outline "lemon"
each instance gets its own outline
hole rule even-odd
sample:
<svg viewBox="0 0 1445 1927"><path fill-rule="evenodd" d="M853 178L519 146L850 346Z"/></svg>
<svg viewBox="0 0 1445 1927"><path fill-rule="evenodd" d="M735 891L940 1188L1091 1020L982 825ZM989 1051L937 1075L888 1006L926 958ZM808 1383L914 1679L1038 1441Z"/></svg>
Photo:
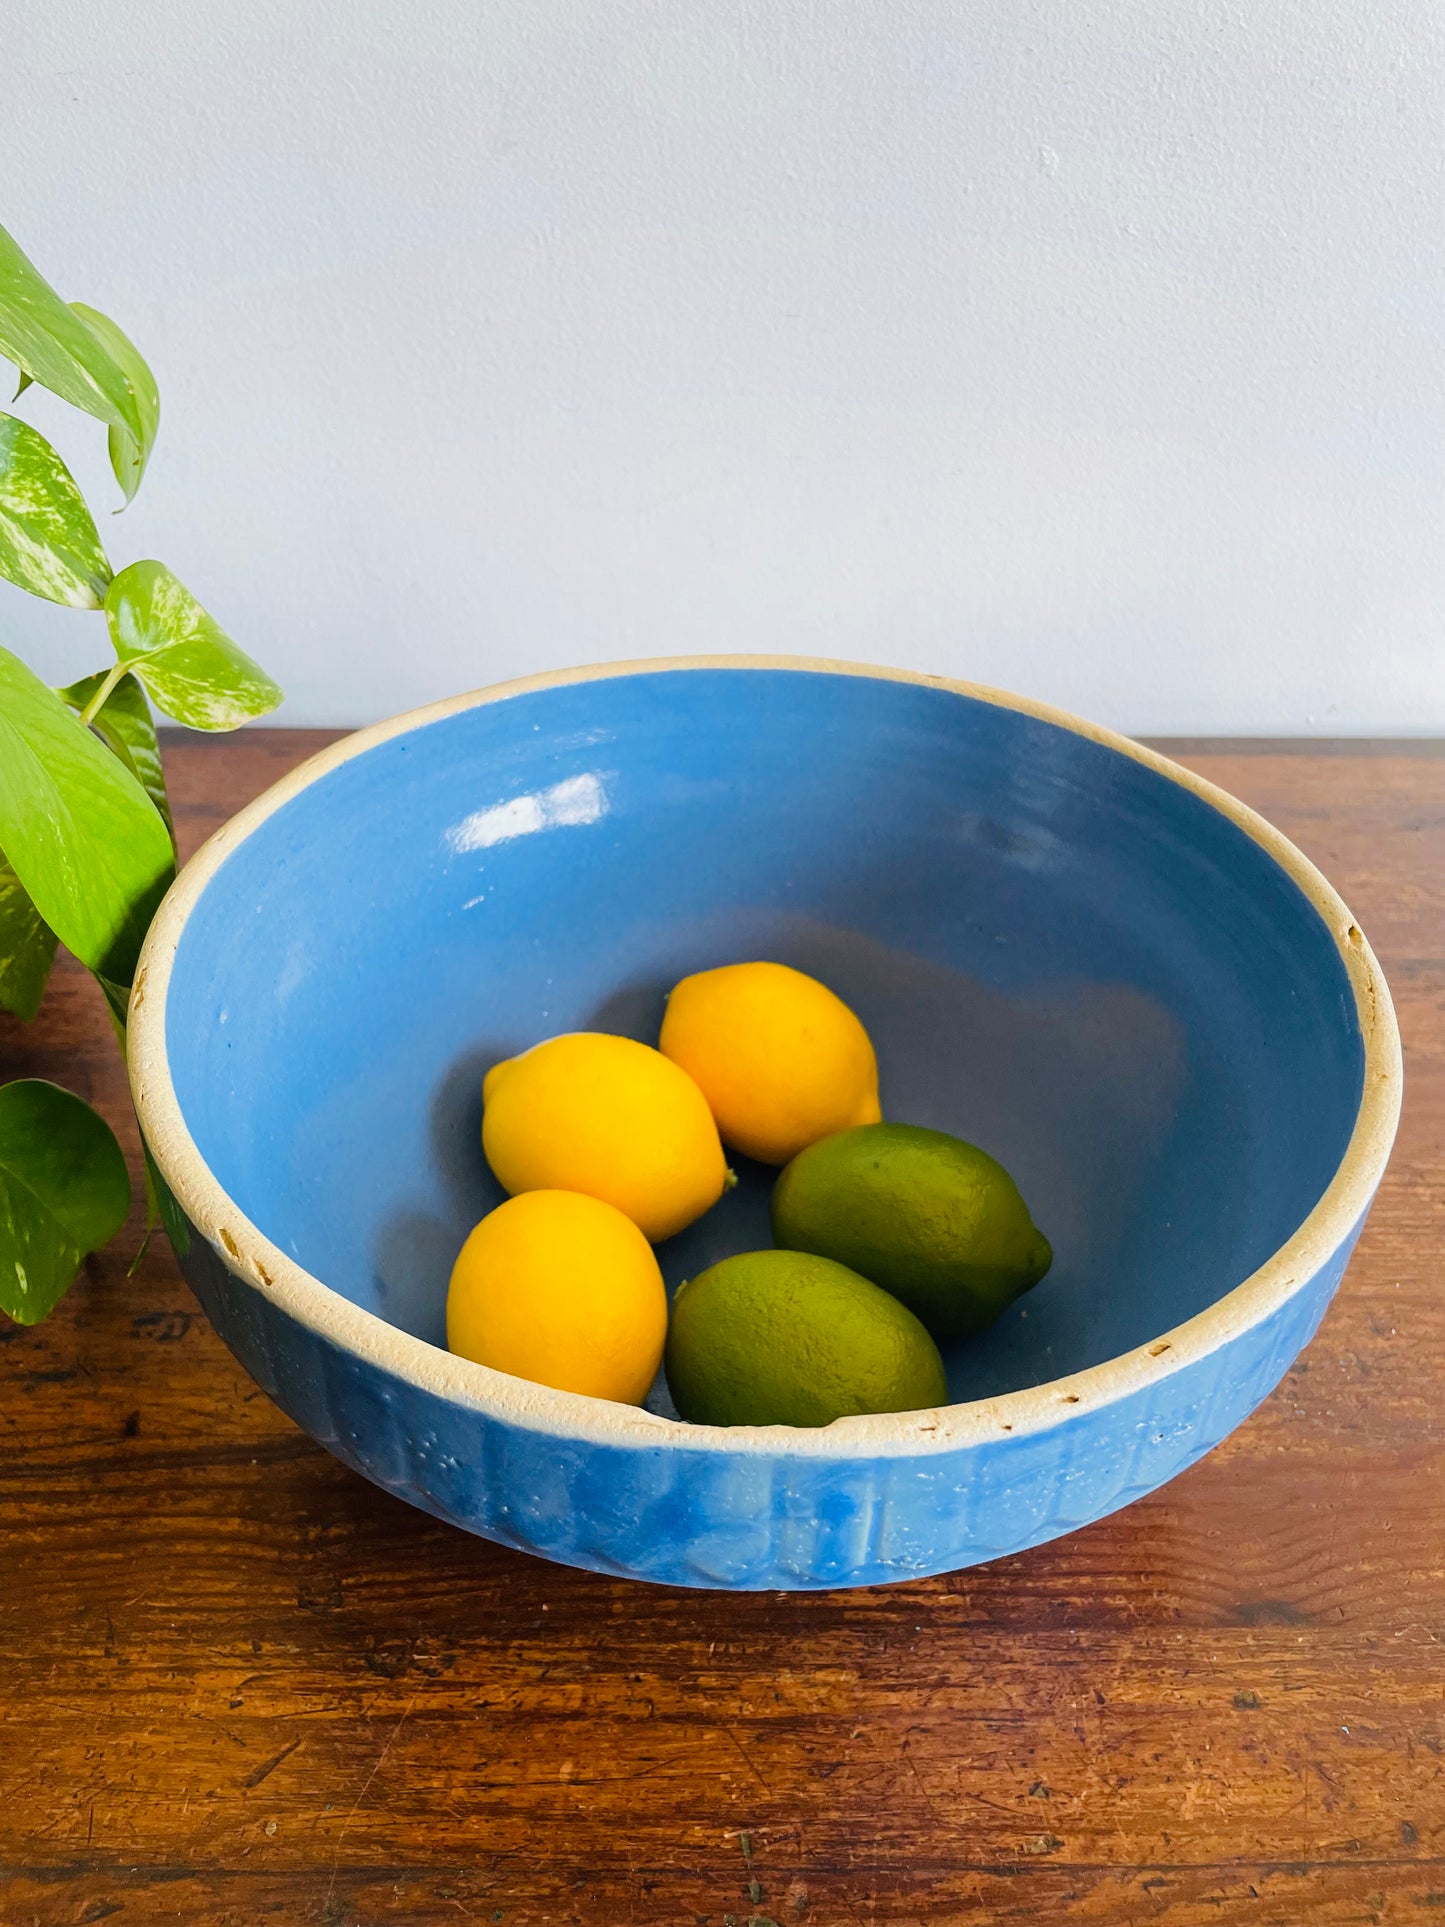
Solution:
<svg viewBox="0 0 1445 1927"><path fill-rule="evenodd" d="M770 1249L727 1258L682 1285L675 1296L666 1350L667 1379L677 1410L686 1419L709 1424L823 1426L844 1415L924 1409L945 1402L947 1390L942 1359L929 1333L902 1303L855 1272L825 1258Z"/></svg>
<svg viewBox="0 0 1445 1927"><path fill-rule="evenodd" d="M880 1119L876 1057L867 1033L855 1014L827 987L804 973L774 962L746 962L698 973L681 980L669 997L659 1042L660 1050L696 1080L711 1107L724 1143L765 1163L782 1164L823 1135Z"/></svg>
<svg viewBox="0 0 1445 1927"><path fill-rule="evenodd" d="M656 1258L638 1226L612 1206L574 1191L536 1190L508 1200L480 1222L466 1240L453 1268L447 1303L447 1340L452 1352L510 1374L562 1390L632 1404L640 1403L650 1389L662 1356L667 1322L666 1292Z"/></svg>
<svg viewBox="0 0 1445 1927"><path fill-rule="evenodd" d="M510 1194L552 1189L582 1192L622 1211L654 1242L673 1236L711 1207L722 1193L728 1174L718 1132L702 1092L684 1070L651 1047L621 1036L583 1032L558 1036L492 1068L484 1080L483 1147L496 1177Z"/></svg>
<svg viewBox="0 0 1445 1927"><path fill-rule="evenodd" d="M938 1339L964 1337L982 1329L1048 1272L1053 1253L1007 1170L980 1148L949 1134L915 1126L879 1123L832 1136L805 1149L778 1177L772 1198L772 1229L778 1246L822 1255L859 1270L911 1308Z"/></svg>

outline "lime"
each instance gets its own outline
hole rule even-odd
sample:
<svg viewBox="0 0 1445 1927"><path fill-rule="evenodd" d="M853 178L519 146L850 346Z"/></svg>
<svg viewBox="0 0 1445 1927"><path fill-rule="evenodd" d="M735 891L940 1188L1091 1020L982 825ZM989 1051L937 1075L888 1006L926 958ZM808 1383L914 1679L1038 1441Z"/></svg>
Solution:
<svg viewBox="0 0 1445 1927"><path fill-rule="evenodd" d="M688 1420L721 1425L824 1426L844 1415L924 1409L946 1402L947 1388L941 1356L924 1327L898 1300L853 1271L824 1257L767 1249L729 1257L681 1285L675 1297L665 1355L668 1382L679 1413Z"/></svg>
<svg viewBox="0 0 1445 1927"><path fill-rule="evenodd" d="M1043 1278L1053 1260L1049 1241L1034 1227L1029 1210L1007 1170L980 1148L943 1132L902 1124L876 1123L840 1132L805 1148L781 1173L772 1192L772 1228L779 1247L826 1256L865 1275L907 1305L940 1341L967 1336L991 1324L1012 1301Z"/></svg>

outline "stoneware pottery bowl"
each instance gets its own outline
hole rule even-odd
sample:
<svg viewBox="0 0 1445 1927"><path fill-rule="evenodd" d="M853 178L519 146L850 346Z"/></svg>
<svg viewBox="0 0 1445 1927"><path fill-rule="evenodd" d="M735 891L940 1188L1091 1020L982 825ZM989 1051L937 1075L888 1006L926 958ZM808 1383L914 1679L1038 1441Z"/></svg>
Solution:
<svg viewBox="0 0 1445 1927"><path fill-rule="evenodd" d="M131 1071L143 1132L189 1226L175 1226L184 1271L217 1329L269 1396L348 1465L422 1509L510 1546L607 1573L708 1588L824 1588L904 1580L1034 1546L1121 1507L1199 1460L1264 1398L1311 1336L1339 1280L1388 1156L1401 1093L1398 1036L1386 987L1360 930L1326 881L1280 834L1227 795L1140 746L1030 701L927 677L807 660L724 657L567 672L466 695L361 732L325 751L238 814L185 869L153 924L132 1000ZM447 1277L465 1234L501 1198L480 1152L481 1077L491 1063L553 1033L593 1027L655 1041L666 989L686 972L744 958L777 958L821 977L858 1011L878 1045L885 1115L962 1134L1010 1168L1057 1253L1046 1281L949 1360L951 1403L933 1411L844 1419L825 1429L711 1428L679 1422L661 1380L644 1410L549 1390L451 1356L443 1347ZM738 1189L660 1254L670 1286L721 1255L766 1244L769 1171L743 1165Z"/></svg>

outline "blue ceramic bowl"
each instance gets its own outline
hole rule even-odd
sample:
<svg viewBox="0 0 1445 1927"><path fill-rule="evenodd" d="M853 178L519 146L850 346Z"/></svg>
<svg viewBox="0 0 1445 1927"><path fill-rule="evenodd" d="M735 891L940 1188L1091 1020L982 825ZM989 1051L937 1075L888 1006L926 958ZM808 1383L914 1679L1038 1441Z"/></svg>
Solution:
<svg viewBox="0 0 1445 1927"><path fill-rule="evenodd" d="M174 886L151 931L132 1002L132 1077L142 1128L190 1226L181 1263L214 1324L269 1396L348 1465L425 1510L508 1545L604 1572L710 1588L824 1588L897 1580L967 1565L1048 1540L1147 1493L1210 1450L1266 1395L1313 1332L1339 1278L1387 1158L1400 1097L1398 1038L1384 981L1350 914L1306 859L1246 808L1161 757L1073 718L996 692L836 663L734 658L651 663L557 675L463 697L354 735L284 780L215 836ZM856 1008L878 1044L885 1114L977 1140L1012 1170L1058 1255L1046 1282L949 1360L952 1403L938 1410L842 1420L825 1429L711 1428L678 1422L661 1385L643 1410L548 1390L451 1356L443 1348L446 1281L463 1236L500 1197L479 1150L480 1081L490 1062L565 1029L602 1028L655 1040L666 989L685 972L751 956L780 959L820 976ZM670 1283L726 1252L766 1244L767 1172L751 1169L737 1191L661 1254Z"/></svg>

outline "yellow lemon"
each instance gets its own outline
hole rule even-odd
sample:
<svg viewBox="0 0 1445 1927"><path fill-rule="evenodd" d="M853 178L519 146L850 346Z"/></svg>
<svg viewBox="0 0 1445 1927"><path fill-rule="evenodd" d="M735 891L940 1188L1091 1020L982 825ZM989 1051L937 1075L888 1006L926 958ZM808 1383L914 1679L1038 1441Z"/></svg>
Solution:
<svg viewBox="0 0 1445 1927"><path fill-rule="evenodd" d="M508 1193L560 1189L583 1192L619 1209L654 1242L673 1236L711 1207L722 1193L727 1177L725 1157L708 1103L692 1078L657 1050L622 1036L583 1032L558 1036L494 1067L484 1081L483 1146L494 1173Z"/></svg>
<svg viewBox="0 0 1445 1927"><path fill-rule="evenodd" d="M447 1339L452 1352L505 1372L562 1390L635 1405L646 1396L660 1364L667 1326L667 1298L660 1270L647 1240L632 1221L610 1205L573 1191L537 1190L508 1200L482 1220L469 1236L453 1268L447 1303Z"/></svg>
<svg viewBox="0 0 1445 1927"><path fill-rule="evenodd" d="M694 1079L708 1101L724 1141L746 1155L771 1164L785 1164L808 1145L833 1132L880 1120L876 1058L869 1037L855 1014L820 981L772 961L732 964L686 977L671 991L661 1031L660 1050Z"/></svg>

